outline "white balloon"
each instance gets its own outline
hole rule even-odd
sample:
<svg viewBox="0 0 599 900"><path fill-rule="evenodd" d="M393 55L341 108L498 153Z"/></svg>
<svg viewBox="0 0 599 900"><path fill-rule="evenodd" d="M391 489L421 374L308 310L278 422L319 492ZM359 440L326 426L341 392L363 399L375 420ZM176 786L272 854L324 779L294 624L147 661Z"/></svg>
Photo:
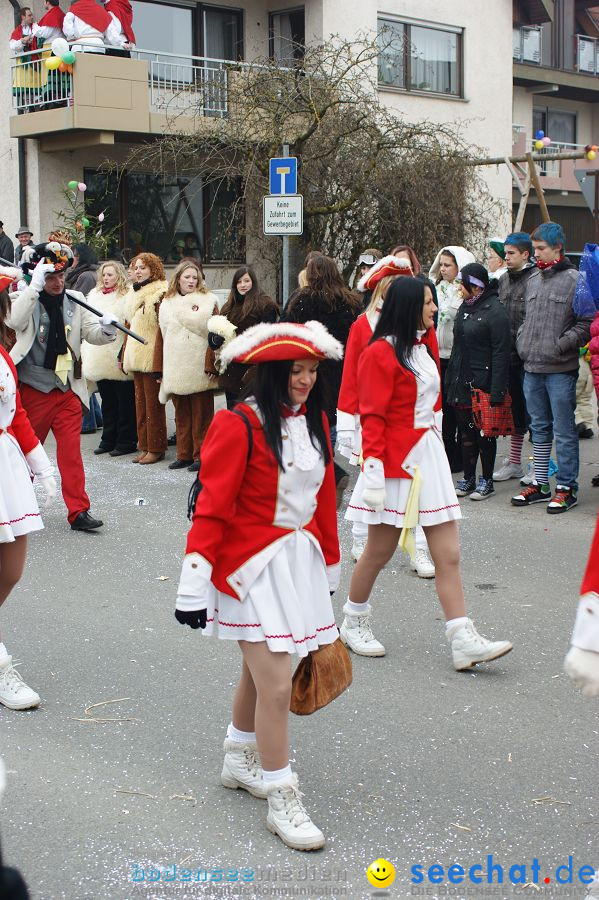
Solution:
<svg viewBox="0 0 599 900"><path fill-rule="evenodd" d="M68 52L69 48L68 42L63 38L57 38L52 41L51 46L52 51L56 57L62 57L64 53Z"/></svg>

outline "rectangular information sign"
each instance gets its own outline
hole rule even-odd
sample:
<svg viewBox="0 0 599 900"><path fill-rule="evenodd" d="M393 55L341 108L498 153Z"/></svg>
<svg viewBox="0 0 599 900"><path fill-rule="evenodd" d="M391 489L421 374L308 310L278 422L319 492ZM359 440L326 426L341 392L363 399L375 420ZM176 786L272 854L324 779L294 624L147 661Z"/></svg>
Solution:
<svg viewBox="0 0 599 900"><path fill-rule="evenodd" d="M303 195L287 196L265 196L263 200L263 231L266 236L276 236L299 235L303 234Z"/></svg>

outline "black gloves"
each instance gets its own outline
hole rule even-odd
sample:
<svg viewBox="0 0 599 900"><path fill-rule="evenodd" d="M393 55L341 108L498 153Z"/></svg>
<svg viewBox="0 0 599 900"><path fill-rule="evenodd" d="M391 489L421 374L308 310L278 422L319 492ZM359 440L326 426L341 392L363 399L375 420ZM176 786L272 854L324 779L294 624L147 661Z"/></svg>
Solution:
<svg viewBox="0 0 599 900"><path fill-rule="evenodd" d="M188 625L193 629L205 629L207 622L207 609L201 610L185 611L175 610L175 617L180 624L184 625Z"/></svg>
<svg viewBox="0 0 599 900"><path fill-rule="evenodd" d="M208 344L210 348L214 351L218 350L224 344L225 338L221 335L214 332L208 332Z"/></svg>

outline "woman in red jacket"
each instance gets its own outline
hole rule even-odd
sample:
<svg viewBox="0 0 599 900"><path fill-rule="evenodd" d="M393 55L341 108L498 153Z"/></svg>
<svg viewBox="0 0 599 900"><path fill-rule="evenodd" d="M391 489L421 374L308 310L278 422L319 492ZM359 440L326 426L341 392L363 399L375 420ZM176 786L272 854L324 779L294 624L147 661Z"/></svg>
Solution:
<svg viewBox="0 0 599 900"><path fill-rule="evenodd" d="M177 599L177 621L239 643L244 660L226 740L221 782L228 788L242 788L268 801L267 827L293 849L310 850L324 846L324 837L304 810L296 776L289 767L288 720L291 686L290 653L302 657L339 637L329 593L338 585L340 557L336 522L335 481L327 418L324 411L318 365L323 359L340 360L343 348L318 321L305 324L286 323L255 325L231 341L220 354L221 366L232 362L256 366L251 396L232 410L216 413L202 446L201 487L188 539Z"/></svg>
<svg viewBox="0 0 599 900"><path fill-rule="evenodd" d="M596 394L599 404L599 310L595 315L590 330L591 339L589 345L589 351L591 355L590 365ZM599 486L599 474L592 477L592 482L593 486Z"/></svg>
<svg viewBox="0 0 599 900"><path fill-rule="evenodd" d="M359 405L362 428L363 469L356 484L346 515L349 520L366 522L369 527L366 549L354 568L340 632L343 641L362 655L383 656L386 650L372 633L369 597L378 574L396 550L398 542L409 550L411 528L417 523L423 526L436 570L436 588L446 619L446 632L456 670L464 670L480 662L498 658L513 649L508 641L491 642L480 636L466 614L460 568L458 519L462 518L441 436L441 404L439 362L425 342L426 333L433 328L436 308L430 288L418 279L398 278L389 289L369 346L362 354L358 374Z"/></svg>
<svg viewBox="0 0 599 900"><path fill-rule="evenodd" d="M32 428L18 394L16 369L6 350L0 346L0 607L19 581L23 572L26 558L28 533L42 529L43 525L32 484L32 475L37 476L45 491L49 502L56 494L56 482L53 475L53 467ZM12 709L20 710L39 706L40 696L25 684L12 664L12 660L0 635L0 703Z"/></svg>

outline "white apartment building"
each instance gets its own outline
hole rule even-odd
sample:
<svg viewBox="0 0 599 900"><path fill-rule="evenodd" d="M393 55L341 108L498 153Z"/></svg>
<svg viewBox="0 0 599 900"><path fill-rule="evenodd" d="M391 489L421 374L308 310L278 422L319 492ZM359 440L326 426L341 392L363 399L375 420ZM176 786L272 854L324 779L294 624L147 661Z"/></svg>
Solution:
<svg viewBox="0 0 599 900"><path fill-rule="evenodd" d="M67 101L56 109L17 94L7 51L0 77L0 180L4 186L0 216L11 237L20 224L28 224L37 240L45 238L54 224L54 213L62 204L61 189L72 179L85 182L107 212L107 219L121 223L120 248L153 250L168 259L176 242L190 237L202 250L212 287L228 286L232 269L242 260L228 259L218 229L219 210L232 200L224 193L216 198L175 178L163 185L152 172L127 172L120 180L99 171L106 159L122 164L135 143L170 128L165 111L177 79L198 87L206 117L227 114L227 68L218 61L248 61L269 55L288 65L289 43L323 42L335 34L350 40L366 32L374 36L382 27L397 35L397 43L378 58L380 100L409 118L456 124L476 151L493 157L510 155L513 145L513 122L522 126L517 139L529 141L532 125L526 84L513 90L513 0L450 0L305 0L303 5L294 0L223 0L217 4L185 0L132 0L137 49L133 59L79 53L72 76L67 76ZM505 202L506 216L497 231L510 227L512 181L506 166L485 168L484 175L495 197ZM14 26L15 0L1 0L0 13L6 39ZM592 134L590 108L580 119L575 143ZM40 0L32 0L36 20L43 13Z"/></svg>

